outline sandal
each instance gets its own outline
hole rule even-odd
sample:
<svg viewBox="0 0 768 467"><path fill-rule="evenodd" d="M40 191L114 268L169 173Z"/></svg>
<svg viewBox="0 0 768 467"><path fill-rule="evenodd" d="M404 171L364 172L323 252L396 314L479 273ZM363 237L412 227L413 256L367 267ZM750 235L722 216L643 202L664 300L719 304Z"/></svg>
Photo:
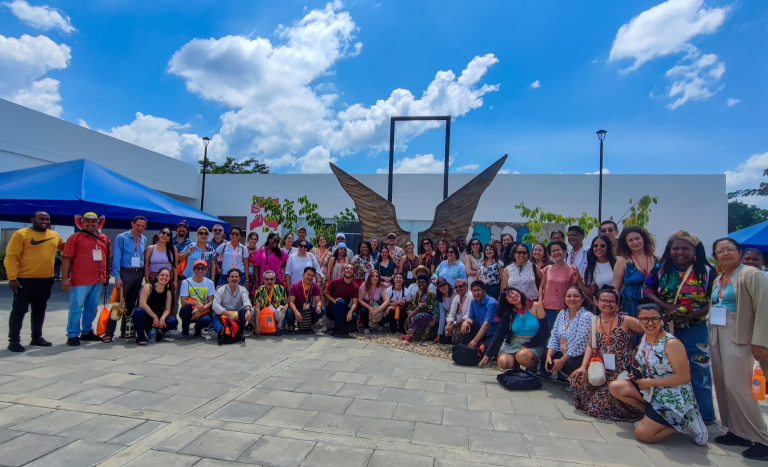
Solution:
<svg viewBox="0 0 768 467"><path fill-rule="evenodd" d="M144 340L146 341L137 341L137 345L142 346L146 346L148 345L148 341Z"/></svg>
<svg viewBox="0 0 768 467"><path fill-rule="evenodd" d="M102 342L105 343L111 343L113 339L113 338L109 336L105 336L102 338Z"/></svg>

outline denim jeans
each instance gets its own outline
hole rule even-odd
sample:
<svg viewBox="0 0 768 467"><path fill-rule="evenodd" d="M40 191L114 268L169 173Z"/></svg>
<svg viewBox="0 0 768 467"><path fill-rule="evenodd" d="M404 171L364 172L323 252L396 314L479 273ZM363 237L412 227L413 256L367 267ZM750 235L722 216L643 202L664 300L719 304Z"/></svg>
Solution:
<svg viewBox="0 0 768 467"><path fill-rule="evenodd" d="M153 328L153 320L149 314L141 307L137 307L133 313L133 324L136 331L136 342L145 342L148 340L147 333ZM178 327L178 320L170 315L165 319L166 326L163 330L157 329L161 336L170 330L176 330Z"/></svg>
<svg viewBox="0 0 768 467"><path fill-rule="evenodd" d="M354 313L351 321L347 324L347 320L348 308L346 303L344 300L340 300L336 303L329 303L329 305L326 309L326 316L330 319L334 320L334 332L345 334L348 334L353 327L356 331L357 326L358 314Z"/></svg>
<svg viewBox="0 0 768 467"><path fill-rule="evenodd" d="M216 313L212 320L212 325L215 331L218 335L223 329L223 325L219 315ZM238 315L238 324L241 326L245 326L246 324L245 318L246 312L245 308L241 308L237 311Z"/></svg>
<svg viewBox="0 0 768 467"><path fill-rule="evenodd" d="M189 334L189 330L192 320L191 318L194 311L191 305L185 305L180 308L179 316L182 321L182 334ZM195 335L199 335L201 331L211 325L213 312L209 309L207 313L201 316L195 321L194 332Z"/></svg>
<svg viewBox="0 0 768 467"><path fill-rule="evenodd" d="M689 359L692 387L701 415L705 422L715 421L716 417L713 403L712 380L710 353L708 338L708 328L705 321L688 327L675 326L674 335L684 346Z"/></svg>
<svg viewBox="0 0 768 467"><path fill-rule="evenodd" d="M99 300L104 284L94 284L71 287L69 292L70 296L69 313L67 327L67 338L78 337L82 334L86 334L93 331L93 322L98 314Z"/></svg>

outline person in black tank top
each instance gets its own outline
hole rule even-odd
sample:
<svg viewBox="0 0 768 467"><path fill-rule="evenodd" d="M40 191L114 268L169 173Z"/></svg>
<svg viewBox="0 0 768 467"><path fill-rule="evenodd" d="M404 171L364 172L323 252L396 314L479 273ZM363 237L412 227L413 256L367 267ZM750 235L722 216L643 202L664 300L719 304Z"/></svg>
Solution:
<svg viewBox="0 0 768 467"><path fill-rule="evenodd" d="M176 330L178 326L178 320L170 315L173 297L169 284L172 276L171 270L167 268L161 268L158 272L155 283L143 285L139 301L139 307L135 309L132 317L134 326L136 330L136 340L138 345L148 345L147 333L153 328L157 328L158 337L160 341L167 331Z"/></svg>

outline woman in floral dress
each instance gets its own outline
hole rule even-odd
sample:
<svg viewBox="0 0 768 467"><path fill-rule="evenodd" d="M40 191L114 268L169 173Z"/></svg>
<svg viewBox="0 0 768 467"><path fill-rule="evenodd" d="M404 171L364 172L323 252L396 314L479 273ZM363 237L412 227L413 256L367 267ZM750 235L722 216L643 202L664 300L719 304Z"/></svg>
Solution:
<svg viewBox="0 0 768 467"><path fill-rule="evenodd" d="M419 341L433 341L437 335L439 320L439 309L435 294L429 288L429 278L425 275L420 275L417 279L418 290L412 300L410 305L413 309L409 314L406 320L406 326L409 330L409 335L404 335L400 337L410 342L414 340Z"/></svg>
<svg viewBox="0 0 768 467"><path fill-rule="evenodd" d="M608 286L596 291L595 298L600 314L593 321L597 347L593 348L590 333L590 343L586 350L582 366L571 374L572 395L577 408L594 417L610 421L635 422L643 417L644 413L612 396L609 390L609 383L617 379L619 375L633 366L633 351L632 342L634 334L642 332L639 322L623 313L617 313L619 297L612 287ZM606 368L607 383L596 387L590 384L587 377L587 370L592 356L600 356L605 361L605 355L612 355L615 363L612 369Z"/></svg>
<svg viewBox="0 0 768 467"><path fill-rule="evenodd" d="M707 445L708 433L696 401L691 384L691 374L687 356L683 344L672 335L663 330L662 313L657 303L641 303L636 311L644 333L635 361L640 366L636 380L618 380L610 383L609 390L613 396L634 407L645 412L645 416L636 427L635 434L638 440L645 443L656 443L679 431L691 435L697 445Z"/></svg>
<svg viewBox="0 0 768 467"><path fill-rule="evenodd" d="M484 253L484 259L479 267L479 277L486 285L486 294L499 301L499 297L501 290L501 271L503 268L503 264L497 256L497 251L493 243L490 243L485 246Z"/></svg>

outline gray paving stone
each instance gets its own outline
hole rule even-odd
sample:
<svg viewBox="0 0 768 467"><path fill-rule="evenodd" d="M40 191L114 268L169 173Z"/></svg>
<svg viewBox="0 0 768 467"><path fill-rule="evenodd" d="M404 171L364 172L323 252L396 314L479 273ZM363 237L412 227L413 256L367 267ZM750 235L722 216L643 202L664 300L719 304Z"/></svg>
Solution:
<svg viewBox="0 0 768 467"><path fill-rule="evenodd" d="M408 377L400 377L377 375L373 375L366 383L366 385L387 387L396 388L404 388L408 380Z"/></svg>
<svg viewBox="0 0 768 467"><path fill-rule="evenodd" d="M296 392L301 392L315 394L332 395L336 394L343 387L345 383L325 381L324 382L314 381L308 381L295 389Z"/></svg>
<svg viewBox="0 0 768 467"><path fill-rule="evenodd" d="M85 381L86 384L92 384L102 386L119 386L124 383L131 380L143 378L141 375L135 375L120 373L110 373L105 375L91 380Z"/></svg>
<svg viewBox="0 0 768 467"><path fill-rule="evenodd" d="M150 376L144 376L144 377L124 382L119 386L128 389L135 389L144 391L155 392L175 384L174 380L166 378Z"/></svg>
<svg viewBox="0 0 768 467"><path fill-rule="evenodd" d="M274 390L281 390L292 391L307 381L305 379L281 377L270 377L261 383L257 386L258 388Z"/></svg>
<svg viewBox="0 0 768 467"><path fill-rule="evenodd" d="M146 422L146 420L115 416L107 415L99 415L99 416L73 427L65 430L59 433L60 436L94 442L106 442Z"/></svg>
<svg viewBox="0 0 768 467"><path fill-rule="evenodd" d="M233 387L234 385L220 384L209 382L183 381L167 387L159 391L161 393L175 395L179 395L198 398L209 399L215 398L223 394Z"/></svg>
<svg viewBox="0 0 768 467"><path fill-rule="evenodd" d="M482 384L473 384L450 382L446 382L446 393L453 394L461 394L469 396L478 396L483 397L487 396L486 387Z"/></svg>
<svg viewBox="0 0 768 467"><path fill-rule="evenodd" d="M259 418L268 412L273 407L254 404L249 404L237 402L230 402L206 418L248 423L252 423Z"/></svg>
<svg viewBox="0 0 768 467"><path fill-rule="evenodd" d="M51 377L49 379L57 381L62 381L76 383L82 383L105 375L109 373L104 371L94 370L81 370L74 371L67 373Z"/></svg>
<svg viewBox="0 0 768 467"><path fill-rule="evenodd" d="M391 419L397 407L397 403L385 401L377 401L361 399L355 399L344 414L378 418Z"/></svg>
<svg viewBox="0 0 768 467"><path fill-rule="evenodd" d="M42 379L70 372L72 369L67 368L48 366L45 366L22 372L16 373L17 376L38 378Z"/></svg>
<svg viewBox="0 0 768 467"><path fill-rule="evenodd" d="M367 467L433 467L434 459L431 457L419 456L388 451L376 450L373 455Z"/></svg>
<svg viewBox="0 0 768 467"><path fill-rule="evenodd" d="M351 397L357 399L368 399L375 400L379 398L379 396L383 390L383 387L377 386L372 386L350 383L344 383L343 387L336 393L337 396L346 397Z"/></svg>
<svg viewBox="0 0 768 467"><path fill-rule="evenodd" d="M27 420L30 420L53 412L53 409L43 408L16 404L0 410L0 427L6 427L20 424Z"/></svg>
<svg viewBox="0 0 768 467"><path fill-rule="evenodd" d="M424 398L424 391L416 390L401 389L392 387L385 387L379 397L379 400L399 402L411 404L421 404Z"/></svg>
<svg viewBox="0 0 768 467"><path fill-rule="evenodd" d="M343 414L352 402L352 398L312 394L307 396L299 407L300 409L307 410Z"/></svg>
<svg viewBox="0 0 768 467"><path fill-rule="evenodd" d="M167 423L148 421L108 441L111 444L116 444L129 446L141 439L149 435L158 429L164 427Z"/></svg>
<svg viewBox="0 0 768 467"><path fill-rule="evenodd" d="M203 457L207 457L225 460L234 461L253 445L262 436L246 433L213 429L186 445L179 453Z"/></svg>
<svg viewBox="0 0 768 467"><path fill-rule="evenodd" d="M593 441L582 441L580 442L595 464L605 466L628 467L655 467L655 463L639 448L635 446L630 446Z"/></svg>
<svg viewBox="0 0 768 467"><path fill-rule="evenodd" d="M192 425L184 428L160 444L153 448L157 450L169 452L177 452L209 431L209 428L201 427Z"/></svg>
<svg viewBox="0 0 768 467"><path fill-rule="evenodd" d="M40 434L53 435L57 434L67 429L78 425L94 418L96 418L96 414L59 410L8 428L12 430L36 433Z"/></svg>
<svg viewBox="0 0 768 467"><path fill-rule="evenodd" d="M480 396L476 396L468 395L468 410L481 410L505 413L515 413L510 399L491 398Z"/></svg>
<svg viewBox="0 0 768 467"><path fill-rule="evenodd" d="M553 401L542 401L530 398L527 399L515 399L511 401L516 414L533 415L544 417L558 418L562 419L562 415Z"/></svg>
<svg viewBox="0 0 768 467"><path fill-rule="evenodd" d="M2 464L11 467L18 467L24 465L73 442L75 440L61 437L42 435L34 433L27 433L0 445L0 452L2 452Z"/></svg>
<svg viewBox="0 0 768 467"><path fill-rule="evenodd" d="M478 428L482 429L493 430L494 427L490 412L450 408L451 407L444 407L444 413L443 424L449 426L458 426L470 428Z"/></svg>
<svg viewBox="0 0 768 467"><path fill-rule="evenodd" d="M447 394L441 393L425 392L424 399L424 405L450 407L454 408L467 409L467 396L456 394Z"/></svg>
<svg viewBox="0 0 768 467"><path fill-rule="evenodd" d="M372 375L391 376L394 369L395 368L378 366L366 365L362 365L354 371L362 374Z"/></svg>
<svg viewBox="0 0 768 467"><path fill-rule="evenodd" d="M645 456L652 461L655 466L660 467L679 467L683 465L692 466L719 466L723 463L723 467L734 467L737 465L749 465L750 467L762 461L754 461L750 462L745 459L734 459L734 462L719 462L719 455L717 460L710 460L717 456L708 456L702 453L686 451L677 451L662 449L656 449L646 445L640 445L640 449Z"/></svg>
<svg viewBox="0 0 768 467"><path fill-rule="evenodd" d="M470 450L487 452L517 456L528 457L529 453L523 435L502 431L498 431L470 428L469 432L470 440Z"/></svg>
<svg viewBox="0 0 768 467"><path fill-rule="evenodd" d="M329 380L335 372L330 370L312 369L307 369L288 367L275 375L282 378L290 378L301 379L308 381L324 382Z"/></svg>
<svg viewBox="0 0 768 467"><path fill-rule="evenodd" d="M358 373L343 371L337 371L330 379L330 381L337 382L348 383L361 384L365 384L372 376L370 375Z"/></svg>
<svg viewBox="0 0 768 467"><path fill-rule="evenodd" d="M307 394L292 392L275 390L258 399L258 403L261 405L266 405L290 408L298 408L308 396Z"/></svg>
<svg viewBox="0 0 768 467"><path fill-rule="evenodd" d="M10 440L22 435L24 433L22 432L4 429L0 429L0 444L4 443Z"/></svg>
<svg viewBox="0 0 768 467"><path fill-rule="evenodd" d="M20 362L8 362L1 366L0 367L0 374L7 375L13 375L18 373L27 371L44 366L43 364L39 364Z"/></svg>
<svg viewBox="0 0 768 467"><path fill-rule="evenodd" d="M20 378L2 385L0 385L0 393L25 395L30 393L32 391L55 383L57 381L53 379L41 379L30 377L20 377Z"/></svg>
<svg viewBox="0 0 768 467"><path fill-rule="evenodd" d="M309 423L303 430L308 431L335 434L349 436L354 436L362 425L365 418L360 416L349 415L333 413L327 413L319 412Z"/></svg>
<svg viewBox="0 0 768 467"><path fill-rule="evenodd" d="M29 394L36 397L58 400L87 389L91 389L91 386L85 386L81 384L64 381L59 381L49 385L48 385L30 392Z"/></svg>
<svg viewBox="0 0 768 467"><path fill-rule="evenodd" d="M273 437L267 436L263 436L249 449L245 453L241 455L238 461L247 463L256 464L273 467L296 467L302 462L315 445L314 442Z"/></svg>
<svg viewBox="0 0 768 467"><path fill-rule="evenodd" d="M153 450L150 450L139 456L124 466L127 467L147 467L151 466L174 467L191 467L201 459L199 457Z"/></svg>
<svg viewBox="0 0 768 467"><path fill-rule="evenodd" d="M541 436L549 436L539 416L512 414L492 412L492 417L494 424L495 430L506 431L523 434L531 434Z"/></svg>
<svg viewBox="0 0 768 467"><path fill-rule="evenodd" d="M469 438L467 429L463 427L458 427L420 423L416 423L412 439L412 444L418 444L441 447L468 449Z"/></svg>
<svg viewBox="0 0 768 467"><path fill-rule="evenodd" d="M546 459L568 462L585 463L591 463L591 459L578 440L566 439L561 438L555 441L551 438L526 434L522 436L524 437L529 452L532 457Z"/></svg>
<svg viewBox="0 0 768 467"><path fill-rule="evenodd" d="M147 408L147 410L164 412L168 413L185 414L195 409L208 402L210 399L203 399L178 395L173 397L169 402L164 401Z"/></svg>
<svg viewBox="0 0 768 467"><path fill-rule="evenodd" d="M263 425L302 430L312 419L318 413L314 411L275 407L258 419L257 423Z"/></svg>
<svg viewBox="0 0 768 467"><path fill-rule="evenodd" d="M429 374L427 379L440 381L461 383L465 383L465 378L464 373L458 372L442 371L438 371L430 370Z"/></svg>
<svg viewBox="0 0 768 467"><path fill-rule="evenodd" d="M427 380L429 372L429 370L410 368L397 367L393 370L392 375L394 377L403 377Z"/></svg>
<svg viewBox="0 0 768 467"><path fill-rule="evenodd" d="M587 422L547 418L542 418L542 422L549 435L553 437L562 438L580 439L598 441L605 441L593 424Z"/></svg>
<svg viewBox="0 0 768 467"><path fill-rule="evenodd" d="M109 405L133 409L144 409L151 406L157 405L173 397L169 394L165 394L154 392L150 392L135 390L131 392L107 402L105 405Z"/></svg>
<svg viewBox="0 0 768 467"><path fill-rule="evenodd" d="M108 387L96 387L92 389L88 389L65 398L62 400L73 402L77 402L94 405L99 405L121 396L129 392L128 390L120 388Z"/></svg>
<svg viewBox="0 0 768 467"><path fill-rule="evenodd" d="M368 449L364 449L318 443L311 451L302 464L302 467L339 467L339 460L344 459L344 467L365 467L372 456L374 450Z"/></svg>
<svg viewBox="0 0 768 467"><path fill-rule="evenodd" d="M444 408L439 406L430 406L414 405L399 403L392 419L416 422L420 422L436 424L442 424L443 418Z"/></svg>
<svg viewBox="0 0 768 467"><path fill-rule="evenodd" d="M415 423L411 422L392 420L371 418L367 418L363 423L361 427L357 433L357 437L396 441L410 441L413 433Z"/></svg>
<svg viewBox="0 0 768 467"><path fill-rule="evenodd" d="M29 467L63 467L86 466L96 465L103 460L113 455L125 447L122 446L78 440L26 465Z"/></svg>
<svg viewBox="0 0 768 467"><path fill-rule="evenodd" d="M446 383L447 382L431 380L414 378L409 378L405 386L405 389L422 390L428 392L432 392L445 393Z"/></svg>
<svg viewBox="0 0 768 467"><path fill-rule="evenodd" d="M329 362L321 368L325 370L330 370L338 372L353 372L359 369L362 366L358 364L351 364L347 362ZM370 376L369 374L365 376Z"/></svg>
<svg viewBox="0 0 768 467"><path fill-rule="evenodd" d="M234 400L245 403L258 403L259 399L273 391L266 389L255 388L248 391Z"/></svg>

